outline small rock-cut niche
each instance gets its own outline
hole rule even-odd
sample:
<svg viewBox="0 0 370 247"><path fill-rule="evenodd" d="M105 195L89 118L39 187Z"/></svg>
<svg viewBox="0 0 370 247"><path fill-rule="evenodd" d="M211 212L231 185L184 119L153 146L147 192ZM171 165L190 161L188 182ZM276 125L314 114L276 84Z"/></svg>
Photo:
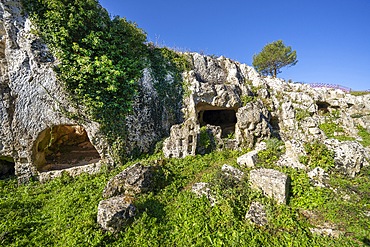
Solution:
<svg viewBox="0 0 370 247"><path fill-rule="evenodd" d="M208 124L218 126L220 126L222 130L222 137L226 137L232 134L234 134L235 130L235 125L237 122L236 113L235 109L229 108L228 108L207 107L203 110L199 111L198 115L198 119L201 126L204 126Z"/></svg>
<svg viewBox="0 0 370 247"><path fill-rule="evenodd" d="M330 107L330 104L326 102L324 102L318 101L320 102L316 102L316 104L318 108L318 112L322 114L325 114L329 112L328 108Z"/></svg>
<svg viewBox="0 0 370 247"><path fill-rule="evenodd" d="M98 162L100 159L100 155L90 141L86 132L83 127L75 125L59 125L48 128L41 132L35 143L33 159L37 169L40 172L65 169L73 167L86 165Z"/></svg>
<svg viewBox="0 0 370 247"><path fill-rule="evenodd" d="M13 158L9 157L0 157L0 179L2 179L10 177L15 176L15 164Z"/></svg>

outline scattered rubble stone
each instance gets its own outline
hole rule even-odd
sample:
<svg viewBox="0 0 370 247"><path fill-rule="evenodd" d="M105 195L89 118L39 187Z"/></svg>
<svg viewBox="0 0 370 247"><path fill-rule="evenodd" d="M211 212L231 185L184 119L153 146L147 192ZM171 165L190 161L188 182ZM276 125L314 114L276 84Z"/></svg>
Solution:
<svg viewBox="0 0 370 247"><path fill-rule="evenodd" d="M261 189L264 194L274 199L281 204L285 204L287 201L289 191L290 181L289 177L285 174L276 170L270 169L266 169L263 168L259 169L250 171L250 182L252 188Z"/></svg>
<svg viewBox="0 0 370 247"><path fill-rule="evenodd" d="M197 196L201 197L204 195L210 202L211 206L214 206L216 202L216 198L215 195L210 188L210 187L209 183L201 182L197 183L195 183L192 187L192 192L196 194Z"/></svg>
<svg viewBox="0 0 370 247"><path fill-rule="evenodd" d="M263 226L267 224L268 222L266 213L264 205L258 202L252 202L248 211L245 217L246 219L259 226Z"/></svg>
<svg viewBox="0 0 370 247"><path fill-rule="evenodd" d="M118 195L129 194L136 194L145 192L149 190L150 188L152 176L152 168L144 166L139 163L137 163L127 168L123 171L111 179L110 179L105 188L103 192L103 197L107 198Z"/></svg>
<svg viewBox="0 0 370 247"><path fill-rule="evenodd" d="M129 202L125 196L117 196L99 202L98 208L97 221L102 228L107 231L113 232L117 232L121 231L124 226L128 223L130 219L134 217L136 208Z"/></svg>
<svg viewBox="0 0 370 247"><path fill-rule="evenodd" d="M238 169L226 164L224 164L221 169L224 174L228 176L233 178L238 181L242 181L241 180L244 175L244 172L243 172Z"/></svg>

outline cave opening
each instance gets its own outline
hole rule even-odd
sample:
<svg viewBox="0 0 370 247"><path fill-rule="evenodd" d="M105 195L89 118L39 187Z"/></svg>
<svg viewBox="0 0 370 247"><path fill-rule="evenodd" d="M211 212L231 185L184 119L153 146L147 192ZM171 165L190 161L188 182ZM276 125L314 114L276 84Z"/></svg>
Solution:
<svg viewBox="0 0 370 247"><path fill-rule="evenodd" d="M15 163L12 157L0 157L0 179L4 179L9 178L15 176Z"/></svg>
<svg viewBox="0 0 370 247"><path fill-rule="evenodd" d="M328 109L330 106L330 104L326 102L324 102L318 101L320 102L316 102L316 104L318 108L318 112L322 114L326 114L330 111Z"/></svg>
<svg viewBox="0 0 370 247"><path fill-rule="evenodd" d="M55 170L61 170L73 167L82 166L98 162L100 159L100 155L90 141L86 131L83 127L76 125L59 125L48 128L41 132L35 143L34 148L33 159L37 169L40 172L45 172Z"/></svg>
<svg viewBox="0 0 370 247"><path fill-rule="evenodd" d="M201 126L204 126L208 124L218 126L220 126L222 130L222 137L224 138L234 134L235 132L235 126L237 122L236 113L237 112L233 109L219 109L215 108L217 109L211 109L203 110L198 113L198 119L200 123Z"/></svg>

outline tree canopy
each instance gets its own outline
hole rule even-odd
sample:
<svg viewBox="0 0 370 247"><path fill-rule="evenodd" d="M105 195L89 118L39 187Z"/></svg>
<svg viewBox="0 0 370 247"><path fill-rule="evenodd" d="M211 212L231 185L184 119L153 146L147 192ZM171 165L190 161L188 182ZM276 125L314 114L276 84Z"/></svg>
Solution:
<svg viewBox="0 0 370 247"><path fill-rule="evenodd" d="M274 42L267 44L260 53L253 56L253 65L256 69L256 70L264 75L270 75L274 77L279 73L281 73L280 69L284 67L289 66L289 67L294 65L298 62L296 52L291 50L293 49L289 46L285 46L282 40L279 40Z"/></svg>

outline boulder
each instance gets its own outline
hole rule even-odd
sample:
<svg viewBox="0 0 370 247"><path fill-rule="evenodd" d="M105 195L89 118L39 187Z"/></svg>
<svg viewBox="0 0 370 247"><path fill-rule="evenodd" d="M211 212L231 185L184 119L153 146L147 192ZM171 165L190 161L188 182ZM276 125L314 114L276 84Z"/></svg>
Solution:
<svg viewBox="0 0 370 247"><path fill-rule="evenodd" d="M250 179L251 187L257 189L261 189L264 194L276 200L280 204L286 204L289 192L290 181L289 177L285 174L276 170L270 169L266 169L262 168L260 169L250 171Z"/></svg>
<svg viewBox="0 0 370 247"><path fill-rule="evenodd" d="M244 175L244 172L243 172L238 169L226 164L224 164L221 169L223 173L224 174L232 179L240 182Z"/></svg>
<svg viewBox="0 0 370 247"><path fill-rule="evenodd" d="M342 142L335 139L328 139L323 142L328 148L330 150L334 151L335 168L342 173L351 177L353 177L360 172L361 168L370 164L366 159L370 157L367 151L361 144L356 141L346 141Z"/></svg>
<svg viewBox="0 0 370 247"><path fill-rule="evenodd" d="M103 197L106 198L112 197L118 195L133 195L144 192L149 191L152 180L152 168L144 166L139 163L137 163L127 168L123 171L111 179L110 179L105 188L103 192Z"/></svg>
<svg viewBox="0 0 370 247"><path fill-rule="evenodd" d="M245 219L246 219L259 226L263 226L267 224L268 222L268 221L264 205L258 202L252 202L247 213L246 214Z"/></svg>
<svg viewBox="0 0 370 247"><path fill-rule="evenodd" d="M136 208L128 201L126 197L122 196L117 196L108 199L100 201L98 207L97 222L102 228L104 230L112 232L117 232L121 231L124 226L128 224L129 220L135 216Z"/></svg>

